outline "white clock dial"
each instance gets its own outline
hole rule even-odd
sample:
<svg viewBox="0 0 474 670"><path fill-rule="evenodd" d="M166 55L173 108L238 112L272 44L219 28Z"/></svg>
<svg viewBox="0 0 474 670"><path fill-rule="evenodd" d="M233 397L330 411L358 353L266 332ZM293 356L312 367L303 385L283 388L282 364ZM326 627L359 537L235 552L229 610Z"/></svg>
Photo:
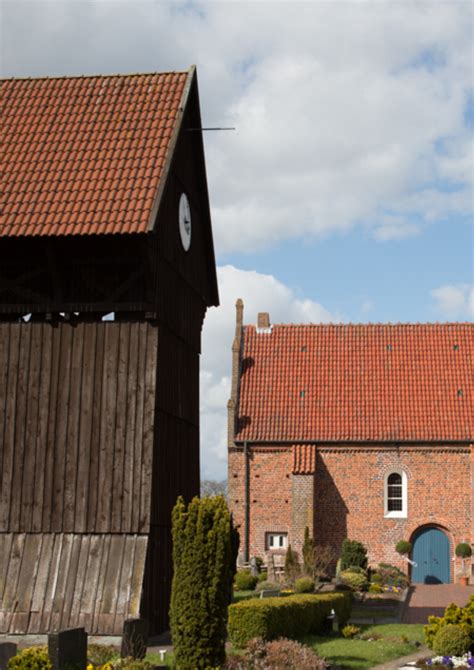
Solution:
<svg viewBox="0 0 474 670"><path fill-rule="evenodd" d="M179 203L179 229L182 245L185 251L189 250L191 242L191 215L189 202L185 193L182 192Z"/></svg>

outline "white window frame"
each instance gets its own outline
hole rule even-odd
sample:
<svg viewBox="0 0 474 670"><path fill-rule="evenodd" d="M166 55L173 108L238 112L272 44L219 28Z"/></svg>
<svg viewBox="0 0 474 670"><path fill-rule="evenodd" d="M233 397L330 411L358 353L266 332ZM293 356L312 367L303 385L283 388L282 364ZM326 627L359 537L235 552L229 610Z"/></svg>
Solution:
<svg viewBox="0 0 474 670"><path fill-rule="evenodd" d="M407 518L408 514L408 479L405 471L400 469L392 469L386 473L384 479L384 518ZM402 509L389 511L388 508L388 480L391 474L397 474L401 476L402 484Z"/></svg>
<svg viewBox="0 0 474 670"><path fill-rule="evenodd" d="M268 551L283 551L287 549L288 545L288 532L275 532L271 531L266 533L266 546ZM273 539L277 539L275 538L279 538L278 544L273 544Z"/></svg>

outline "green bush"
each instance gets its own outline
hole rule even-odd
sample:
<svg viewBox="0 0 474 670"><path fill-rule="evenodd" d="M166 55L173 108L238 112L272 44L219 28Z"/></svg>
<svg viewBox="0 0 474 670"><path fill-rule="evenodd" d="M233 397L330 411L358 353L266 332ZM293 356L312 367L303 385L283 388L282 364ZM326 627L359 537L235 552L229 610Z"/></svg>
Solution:
<svg viewBox="0 0 474 670"><path fill-rule="evenodd" d="M262 581L257 584L257 586L256 591L260 592L264 590L280 590L281 586L278 584L272 582L266 581Z"/></svg>
<svg viewBox="0 0 474 670"><path fill-rule="evenodd" d="M258 574L258 582L263 582L267 581L268 577L268 572L265 570L264 570Z"/></svg>
<svg viewBox="0 0 474 670"><path fill-rule="evenodd" d="M186 508L183 498L179 498L172 512L173 574L170 614L170 625L175 657L175 669L180 670L191 668L198 669L221 666L225 659L225 648L227 608L232 596L232 587L238 543L238 536L233 526L232 519L223 496L200 498L195 497Z"/></svg>
<svg viewBox="0 0 474 670"><path fill-rule="evenodd" d="M350 616L352 601L351 593L337 593L333 593L312 595L308 594L295 595L282 598L252 599L233 604L229 608L229 617L228 632L231 642L237 647L243 648L253 638L260 637L266 640L272 640L282 636L292 638L307 634L320 632L324 627L326 620L332 609L336 612L341 627L345 626Z"/></svg>
<svg viewBox="0 0 474 670"><path fill-rule="evenodd" d="M471 642L470 637L466 630L461 625L453 624L449 624L439 629L434 638L433 647L433 651L437 654L443 656L460 656L467 653Z"/></svg>
<svg viewBox="0 0 474 670"><path fill-rule="evenodd" d="M341 553L341 570L343 571L353 566L361 567L366 570L368 561L367 556L367 550L363 544L354 540L345 539L342 544Z"/></svg>
<svg viewBox="0 0 474 670"><path fill-rule="evenodd" d="M341 631L342 636L347 639L351 639L360 634L362 630L358 627L354 625L346 625Z"/></svg>
<svg viewBox="0 0 474 670"><path fill-rule="evenodd" d="M409 585L409 580L407 575L397 567L389 564L381 563L376 570L371 576L371 582L379 583L383 586L395 586L399 588L405 588Z"/></svg>
<svg viewBox="0 0 474 670"><path fill-rule="evenodd" d="M457 545L455 549L455 553L457 557L464 559L469 557L472 555L472 551L471 547L468 543L462 542Z"/></svg>
<svg viewBox="0 0 474 670"><path fill-rule="evenodd" d="M113 646L109 645L93 644L89 644L87 648L87 656L88 662L95 666L101 666L111 661L111 660L119 657L119 652L117 648Z"/></svg>
<svg viewBox="0 0 474 670"><path fill-rule="evenodd" d="M469 636L471 645L474 641L474 595L471 596L465 608L461 608L454 604L449 605L446 609L443 617L431 616L428 617L428 623L424 628L425 642L430 649L434 649L434 640L440 629L452 624L459 625L466 631Z"/></svg>
<svg viewBox="0 0 474 670"><path fill-rule="evenodd" d="M351 569L349 569L341 572L341 578L342 582L348 586L354 591L362 591L367 590L368 584L367 576L363 573L355 572Z"/></svg>
<svg viewBox="0 0 474 670"><path fill-rule="evenodd" d="M241 570L236 573L234 581L235 589L241 591L254 590L256 586L258 581L258 577L251 575L250 570Z"/></svg>
<svg viewBox="0 0 474 670"><path fill-rule="evenodd" d="M370 593L379 594L383 592L383 589L381 585L377 583L371 583L369 586L368 590Z"/></svg>
<svg viewBox="0 0 474 670"><path fill-rule="evenodd" d="M400 554L401 555L407 555L411 552L412 548L412 547L411 543L405 540L402 540L398 541L395 547L396 552Z"/></svg>
<svg viewBox="0 0 474 670"><path fill-rule="evenodd" d="M38 646L34 647L27 647L8 660L8 666L9 670L52 670L52 664L48 655L48 651L46 646Z"/></svg>
<svg viewBox="0 0 474 670"><path fill-rule="evenodd" d="M113 662L113 670L153 670L153 666L149 661L136 659L130 657L121 658Z"/></svg>
<svg viewBox="0 0 474 670"><path fill-rule="evenodd" d="M381 574L377 572L373 572L371 575L370 580L372 584L379 584L379 586L383 582Z"/></svg>
<svg viewBox="0 0 474 670"><path fill-rule="evenodd" d="M313 593L315 588L315 584L314 580L309 577L303 577L296 580L295 585L295 589L296 593Z"/></svg>

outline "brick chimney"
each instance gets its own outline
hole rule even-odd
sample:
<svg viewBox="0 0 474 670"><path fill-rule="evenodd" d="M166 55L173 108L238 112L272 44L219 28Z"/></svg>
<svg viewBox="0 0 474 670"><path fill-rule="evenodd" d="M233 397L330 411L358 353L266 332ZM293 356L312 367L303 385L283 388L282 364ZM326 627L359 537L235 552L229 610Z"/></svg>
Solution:
<svg viewBox="0 0 474 670"><path fill-rule="evenodd" d="M268 312L259 312L257 318L257 325L256 329L257 333L266 333L268 334L272 332L272 327L270 321L270 316Z"/></svg>

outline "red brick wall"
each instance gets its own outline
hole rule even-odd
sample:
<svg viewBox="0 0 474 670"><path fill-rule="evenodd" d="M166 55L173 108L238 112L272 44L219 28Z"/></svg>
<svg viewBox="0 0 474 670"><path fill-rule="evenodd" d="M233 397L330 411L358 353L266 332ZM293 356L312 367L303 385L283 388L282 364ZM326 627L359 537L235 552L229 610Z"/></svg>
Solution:
<svg viewBox="0 0 474 670"><path fill-rule="evenodd" d="M348 447L318 447L315 475L291 475L292 459L290 450L276 450L261 448L252 452L250 475L251 527L250 538L250 554L263 556L265 531L288 531L291 545L299 550L306 517L310 520L304 502L304 495L311 497L314 485L314 521L315 537L318 544L330 544L338 550L344 537L362 541L367 546L371 563L390 562L406 569L406 563L394 552L394 546L399 539L411 539L415 530L424 524L436 524L446 529L454 555L454 546L461 540L473 541L473 488L472 471L474 462L470 447L453 446L436 448L419 446L387 447ZM384 475L393 468L404 469L408 479L408 517L399 519L384 517ZM243 528L244 514L244 464L242 451L230 451L229 458L229 501L236 520Z"/></svg>

